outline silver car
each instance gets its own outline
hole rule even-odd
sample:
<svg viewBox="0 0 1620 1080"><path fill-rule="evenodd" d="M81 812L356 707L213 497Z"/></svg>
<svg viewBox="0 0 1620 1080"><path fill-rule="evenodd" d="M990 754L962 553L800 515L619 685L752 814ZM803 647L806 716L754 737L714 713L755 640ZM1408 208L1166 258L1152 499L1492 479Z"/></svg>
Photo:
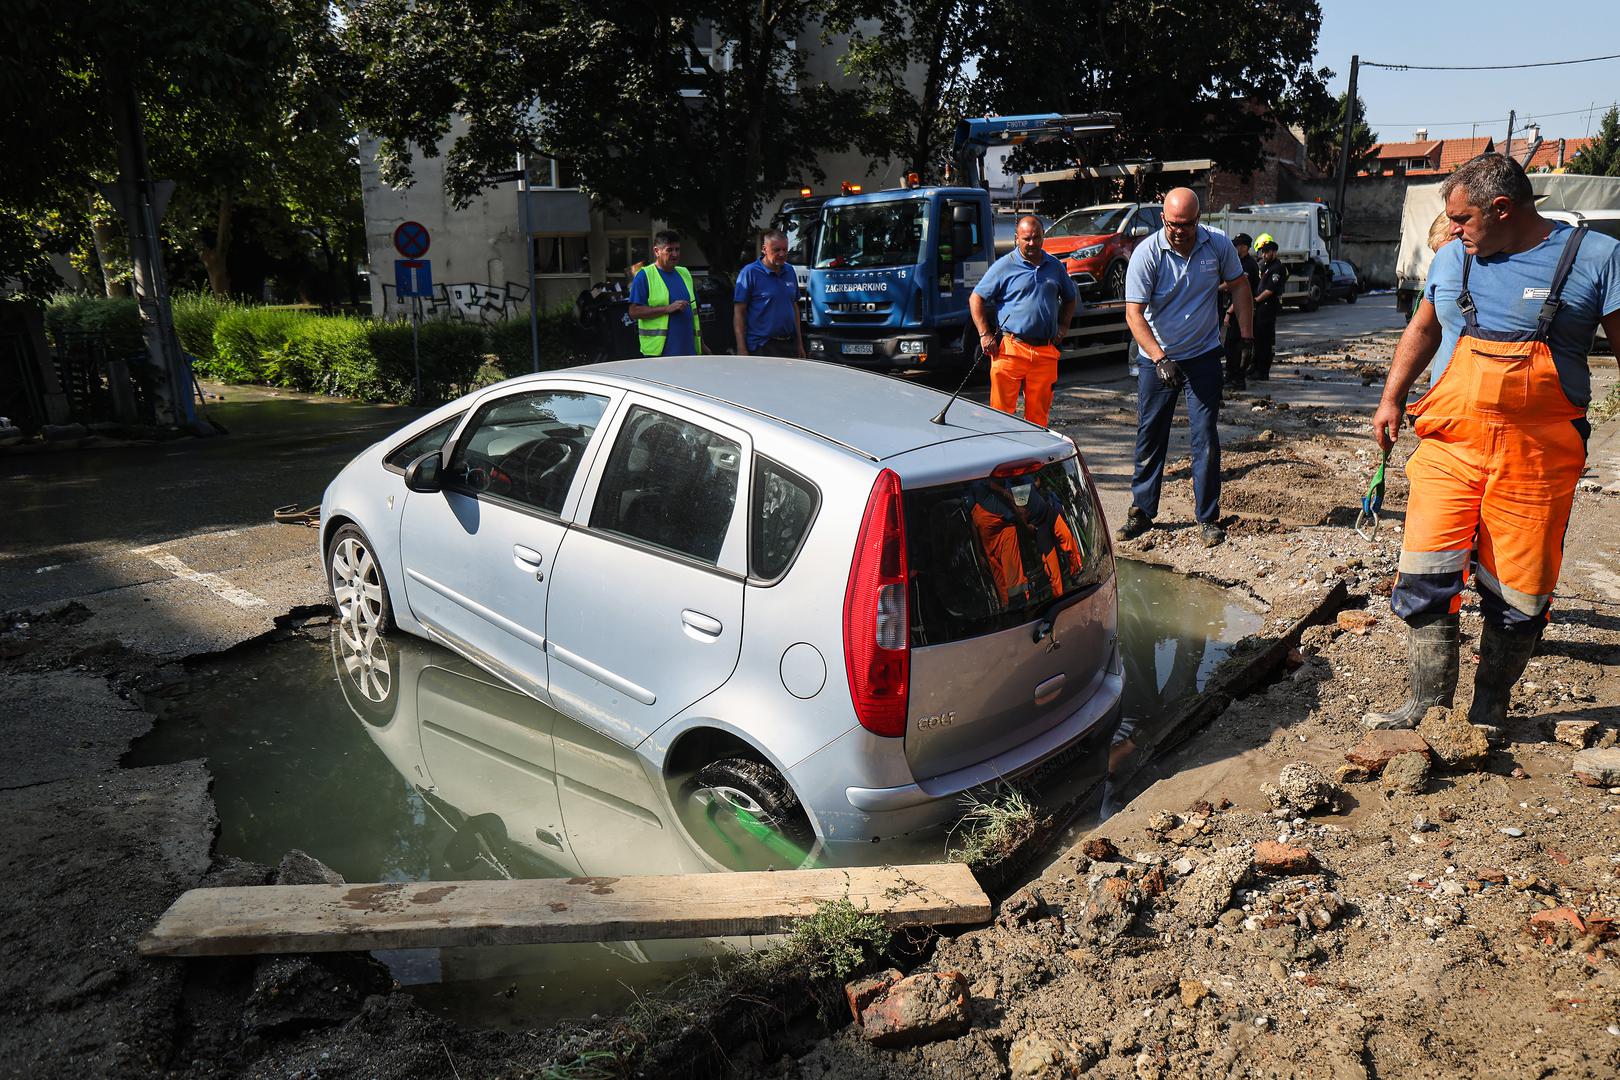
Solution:
<svg viewBox="0 0 1620 1080"><path fill-rule="evenodd" d="M960 816L962 795L1028 774L1119 715L1122 681L1113 554L1092 482L1071 440L973 402L957 401L937 423L946 395L914 383L824 363L718 356L641 359L511 379L453 401L357 456L329 485L322 502L320 546L341 621L360 637L396 628L443 643L506 682L634 752L691 799L722 801L811 851L909 834Z"/></svg>

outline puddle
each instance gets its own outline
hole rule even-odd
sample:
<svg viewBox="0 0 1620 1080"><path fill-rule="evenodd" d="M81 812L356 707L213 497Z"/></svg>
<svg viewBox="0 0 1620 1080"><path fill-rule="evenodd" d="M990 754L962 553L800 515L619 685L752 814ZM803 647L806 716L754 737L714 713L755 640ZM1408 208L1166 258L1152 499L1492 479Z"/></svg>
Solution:
<svg viewBox="0 0 1620 1080"><path fill-rule="evenodd" d="M778 835L760 836L744 822L683 796L680 777L666 785L633 753L505 686L450 652L406 635L365 646L334 632L329 641L301 635L195 668L192 677L153 697L156 727L125 759L130 766L207 758L220 822L216 853L274 866L292 847L307 851L351 881L412 881L688 873L792 865L798 857ZM705 939L549 946L412 950L377 954L426 1007L477 1026L521 1026L617 1010L635 995L759 941ZM1112 759L1113 777L1101 787L1103 812L1135 763L1146 760L1154 740L1153 721L1203 684L1234 642L1258 627L1261 617L1212 586L1121 560L1121 635L1126 647L1126 743L1100 732L1042 786L1042 801L1059 806L1098 786ZM944 833L872 846L870 863L943 859Z"/></svg>

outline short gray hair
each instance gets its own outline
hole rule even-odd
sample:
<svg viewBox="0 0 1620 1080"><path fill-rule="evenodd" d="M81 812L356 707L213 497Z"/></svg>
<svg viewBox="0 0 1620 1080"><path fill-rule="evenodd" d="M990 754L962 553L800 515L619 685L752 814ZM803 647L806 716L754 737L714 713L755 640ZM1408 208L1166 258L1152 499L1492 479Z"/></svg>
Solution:
<svg viewBox="0 0 1620 1080"><path fill-rule="evenodd" d="M762 247L767 243L773 240L780 240L786 244L787 238L784 232L775 228L769 228L761 232L760 239L760 243Z"/></svg>
<svg viewBox="0 0 1620 1080"><path fill-rule="evenodd" d="M1489 207L1495 198L1505 197L1515 205L1526 206L1533 205L1535 196L1530 183L1522 167L1515 160L1501 154L1491 153L1473 158L1462 165L1442 182L1440 194L1444 201L1459 187L1463 189L1470 205L1482 208Z"/></svg>

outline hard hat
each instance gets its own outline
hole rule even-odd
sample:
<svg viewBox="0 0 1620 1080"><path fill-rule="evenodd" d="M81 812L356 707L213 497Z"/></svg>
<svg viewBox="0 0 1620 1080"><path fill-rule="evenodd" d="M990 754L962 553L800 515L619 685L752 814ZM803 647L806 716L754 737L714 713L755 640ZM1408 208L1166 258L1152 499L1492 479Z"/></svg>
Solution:
<svg viewBox="0 0 1620 1080"><path fill-rule="evenodd" d="M1257 250L1270 244L1275 246L1276 242L1270 233L1261 233L1256 239L1255 246Z"/></svg>

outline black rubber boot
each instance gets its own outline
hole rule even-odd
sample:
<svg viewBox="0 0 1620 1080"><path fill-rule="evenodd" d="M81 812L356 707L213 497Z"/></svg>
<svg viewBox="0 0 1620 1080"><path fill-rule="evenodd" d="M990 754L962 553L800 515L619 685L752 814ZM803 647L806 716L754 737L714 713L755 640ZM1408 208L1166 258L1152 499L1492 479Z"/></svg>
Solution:
<svg viewBox="0 0 1620 1080"><path fill-rule="evenodd" d="M1505 721L1512 689L1522 675L1541 638L1543 624L1538 623L1531 634L1510 634L1487 624L1480 637L1480 660L1475 679L1475 691L1468 718L1470 723L1501 727Z"/></svg>
<svg viewBox="0 0 1620 1080"><path fill-rule="evenodd" d="M1406 701L1391 713L1369 712L1362 717L1362 725L1370 730L1414 728L1430 708L1437 706L1451 707L1458 677L1459 663L1459 616L1453 612L1409 625L1409 667L1410 689Z"/></svg>

